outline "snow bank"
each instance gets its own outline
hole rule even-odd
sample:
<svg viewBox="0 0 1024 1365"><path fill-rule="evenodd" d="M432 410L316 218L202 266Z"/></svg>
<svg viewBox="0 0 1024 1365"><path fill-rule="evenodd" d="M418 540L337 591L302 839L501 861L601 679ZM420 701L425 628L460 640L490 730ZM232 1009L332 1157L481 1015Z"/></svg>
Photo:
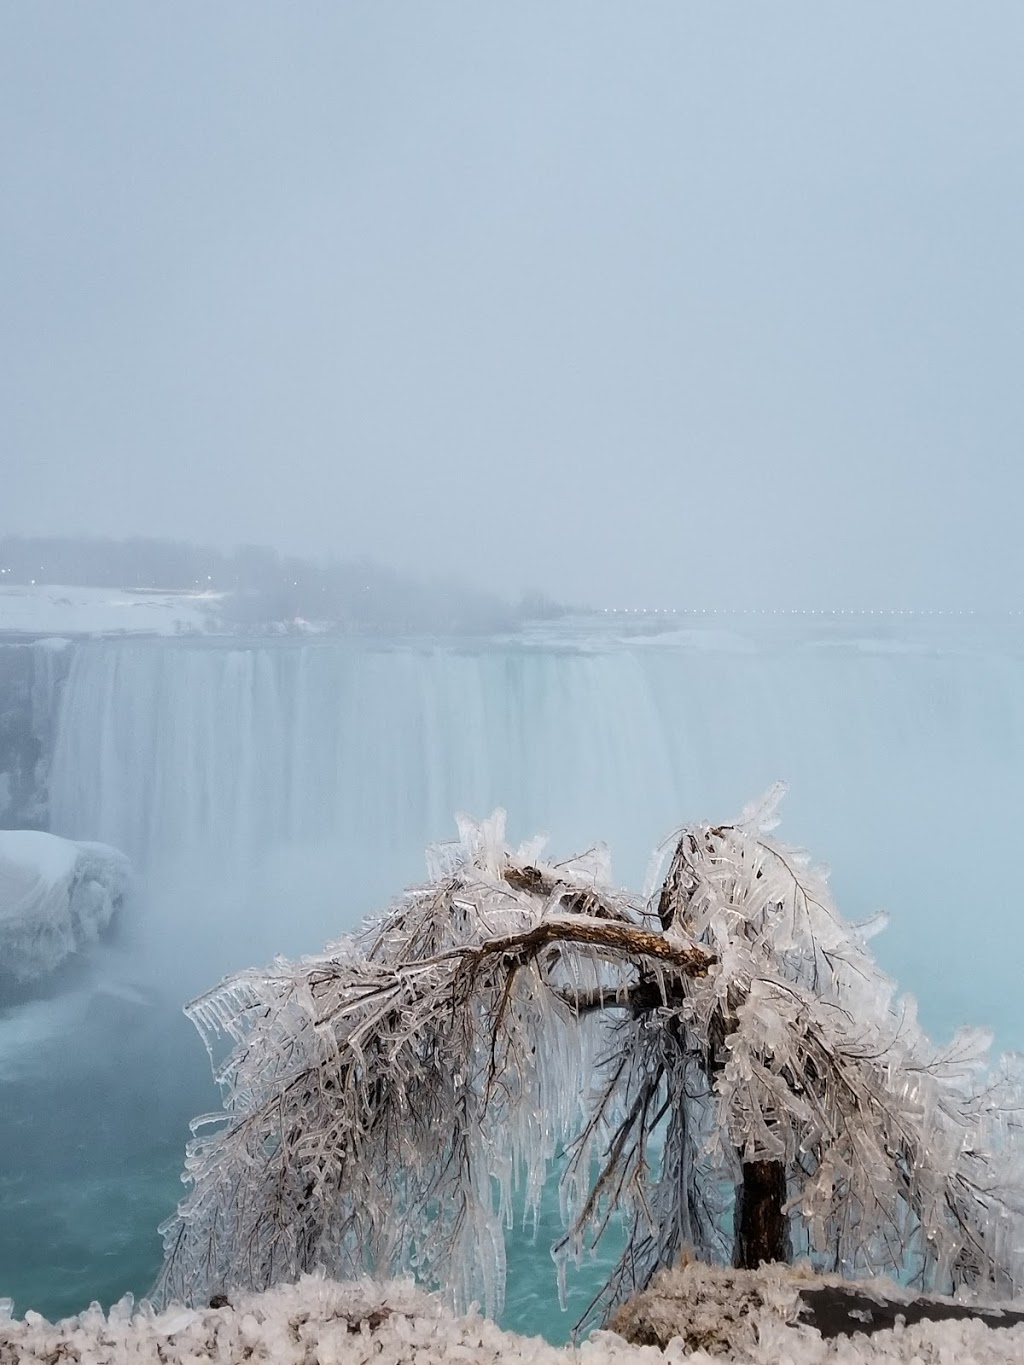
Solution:
<svg viewBox="0 0 1024 1365"><path fill-rule="evenodd" d="M1024 1327L996 1331L973 1321L943 1322L825 1341L812 1328L786 1325L797 1292L785 1286L786 1272L775 1272L776 1300L760 1297L746 1339L713 1355L700 1348L690 1353L682 1337L665 1348L630 1344L613 1332L598 1332L578 1347L555 1348L542 1340L504 1332L476 1314L456 1318L436 1300L406 1282L337 1284L315 1275L256 1295L242 1294L216 1309L192 1310L173 1305L157 1314L144 1302L135 1311L129 1296L105 1315L96 1304L78 1316L53 1325L31 1312L22 1321L11 1318L9 1301L0 1301L0 1365L32 1365L66 1360L111 1365L130 1362L178 1365L200 1361L284 1365L345 1365L452 1362L462 1365L493 1365L497 1360L545 1365L653 1365L686 1360L692 1365L725 1359L749 1365L825 1365L869 1365L873 1362L928 1361L951 1365L1008 1365L1024 1358Z"/></svg>
<svg viewBox="0 0 1024 1365"><path fill-rule="evenodd" d="M223 595L210 592L120 590L90 587L39 584L0 586L0 639L5 634L40 636L76 636L138 634L160 635L203 634L215 629Z"/></svg>
<svg viewBox="0 0 1024 1365"><path fill-rule="evenodd" d="M834 1354L812 1354L806 1359L903 1359L901 1342L916 1343L911 1354L924 1342L957 1344L965 1350L973 1341L996 1344L983 1346L988 1358L1004 1359L997 1353L1009 1332L1018 1354L1004 1358L1024 1359L1024 1312L1019 1304L997 1305L915 1293L887 1278L856 1280L815 1273L808 1263L795 1267L774 1264L752 1271L727 1268L684 1259L677 1266L657 1272L649 1286L621 1306L612 1319L611 1327L632 1343L667 1348L674 1341L715 1358L762 1361L764 1347L774 1341L784 1359L793 1339L821 1343L821 1338L839 1338ZM848 1354L853 1334L871 1334L871 1348L861 1356ZM956 1329L950 1335L938 1329L944 1326Z"/></svg>
<svg viewBox="0 0 1024 1365"><path fill-rule="evenodd" d="M108 928L123 899L128 884L129 862L119 851L98 843L78 843L39 831L0 831L0 976L26 983L47 975L71 955L98 938Z"/></svg>

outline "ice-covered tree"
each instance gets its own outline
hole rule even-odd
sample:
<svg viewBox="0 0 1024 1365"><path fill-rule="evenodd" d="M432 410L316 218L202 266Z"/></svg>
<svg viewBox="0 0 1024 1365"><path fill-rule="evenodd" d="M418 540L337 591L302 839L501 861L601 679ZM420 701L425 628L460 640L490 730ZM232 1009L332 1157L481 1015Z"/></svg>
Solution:
<svg viewBox="0 0 1024 1365"><path fill-rule="evenodd" d="M479 824L462 818L459 841L430 852L430 883L407 892L386 914L319 956L234 975L187 1008L210 1048L225 1112L198 1120L185 1167L190 1193L167 1225L159 1297L201 1301L237 1286L259 1289L321 1264L337 1277L411 1272L464 1306L474 1299L496 1314L504 1290L504 1232L517 1217L535 1217L548 1172L556 1171L565 1232L554 1253L561 1268L625 1219L625 1246L598 1305L608 1309L689 1248L703 1259L747 1265L797 1254L844 1273L900 1271L930 1288L972 1283L1006 1295L1021 1283L1020 1087L1008 1068L986 1066L986 1037L963 1031L946 1047L933 1047L865 946L878 924L846 924L808 859L769 837L781 787L732 824L687 827L665 846L669 864L644 898L614 889L603 848L560 863L543 860L541 842L508 848L502 812Z"/></svg>

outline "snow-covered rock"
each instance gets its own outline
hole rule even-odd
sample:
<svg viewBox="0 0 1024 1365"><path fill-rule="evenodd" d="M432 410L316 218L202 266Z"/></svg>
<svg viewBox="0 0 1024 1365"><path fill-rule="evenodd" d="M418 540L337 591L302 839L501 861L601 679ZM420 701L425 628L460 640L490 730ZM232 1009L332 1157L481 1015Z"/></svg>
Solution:
<svg viewBox="0 0 1024 1365"><path fill-rule="evenodd" d="M28 983L47 975L74 953L98 939L107 930L123 900L129 882L128 858L113 848L98 843L76 842L36 830L0 831L0 977Z"/></svg>
<svg viewBox="0 0 1024 1365"><path fill-rule="evenodd" d="M996 1304L917 1294L889 1279L853 1280L814 1272L810 1265L763 1264L758 1270L736 1270L684 1258L678 1265L658 1271L649 1285L621 1306L611 1320L612 1330L637 1346L655 1346L670 1352L679 1346L697 1356L754 1362L790 1358L795 1361L936 1359L940 1361L1024 1359L1024 1312L1020 1303Z"/></svg>

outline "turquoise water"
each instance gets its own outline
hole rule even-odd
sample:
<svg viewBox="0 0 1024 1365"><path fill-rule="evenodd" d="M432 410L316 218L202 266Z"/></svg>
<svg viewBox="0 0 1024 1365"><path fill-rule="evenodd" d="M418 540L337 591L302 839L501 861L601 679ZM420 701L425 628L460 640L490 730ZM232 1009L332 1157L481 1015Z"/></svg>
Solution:
<svg viewBox="0 0 1024 1365"><path fill-rule="evenodd" d="M66 684L49 698L53 740L48 778L54 831L125 847L140 876L122 939L43 999L0 1008L0 1293L54 1317L147 1289L160 1263L157 1225L174 1207L189 1117L217 1105L205 1053L179 1005L230 969L317 947L420 873L423 844L450 832L453 811L507 805L516 838L545 828L563 853L606 837L623 881L641 882L648 849L682 819L727 818L779 776L792 782L782 833L831 863L837 901L852 919L888 907L893 924L875 944L884 965L919 997L924 1025L943 1036L964 1020L994 1026L1000 1047L1024 1047L1019 881L1013 867L1024 817L1024 642L1019 621L908 626L884 621L766 628L720 621L666 638L614 639L606 635L476 645L204 645L186 641L106 642L76 646ZM559 1229L552 1199L536 1242L519 1232L510 1239L507 1324L561 1341L602 1280L601 1266L586 1267L570 1289L570 1312L559 1313L549 1245Z"/></svg>
<svg viewBox="0 0 1024 1365"><path fill-rule="evenodd" d="M80 983L72 1000L52 1009L52 1031L23 1046L21 1068L9 1067L0 1084L5 1102L0 1121L4 1160L0 1176L0 1284L21 1313L30 1307L52 1319L78 1312L95 1298L107 1307L128 1291L141 1298L156 1277L162 1256L156 1228L173 1209L182 1192L180 1171L190 1116L217 1106L216 1091L206 1075L206 1053L184 1020L157 998L145 1005L93 980ZM508 1238L508 1290L504 1326L563 1342L586 1309L610 1266L616 1246L569 1277L566 1312L557 1304L555 1267L548 1250L561 1230L553 1187L544 1203L536 1235L517 1229ZM12 1015L0 1013L0 1032Z"/></svg>

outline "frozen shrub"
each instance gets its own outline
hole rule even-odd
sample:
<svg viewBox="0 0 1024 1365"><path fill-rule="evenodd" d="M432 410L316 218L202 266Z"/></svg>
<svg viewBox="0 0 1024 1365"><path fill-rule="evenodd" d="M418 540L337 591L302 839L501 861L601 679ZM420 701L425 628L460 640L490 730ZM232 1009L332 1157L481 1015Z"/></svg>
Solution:
<svg viewBox="0 0 1024 1365"><path fill-rule="evenodd" d="M800 1252L822 1268L848 1275L899 1270L926 1287L982 1286L1006 1296L1020 1283L1019 1084L1009 1068L984 1069L986 1038L971 1031L936 1049L870 955L866 940L878 924L851 926L838 915L822 877L798 854L770 838L779 787L734 823L682 829L649 899L614 889L603 848L564 862L544 861L540 843L508 848L502 812L479 824L461 818L458 842L431 850L429 884L409 891L384 915L316 957L235 975L187 1008L208 1045L224 1095L224 1113L197 1120L185 1167L191 1190L165 1231L166 1257L157 1295L201 1304L225 1290L263 1288L322 1265L335 1276L413 1274L463 1308L475 1300L499 1312L504 1288L504 1231L516 1216L535 1214L552 1159L560 1154L560 1201L566 1231L554 1250L561 1269L624 1218L627 1243L596 1307L605 1312L690 1248L703 1260L751 1265Z"/></svg>

